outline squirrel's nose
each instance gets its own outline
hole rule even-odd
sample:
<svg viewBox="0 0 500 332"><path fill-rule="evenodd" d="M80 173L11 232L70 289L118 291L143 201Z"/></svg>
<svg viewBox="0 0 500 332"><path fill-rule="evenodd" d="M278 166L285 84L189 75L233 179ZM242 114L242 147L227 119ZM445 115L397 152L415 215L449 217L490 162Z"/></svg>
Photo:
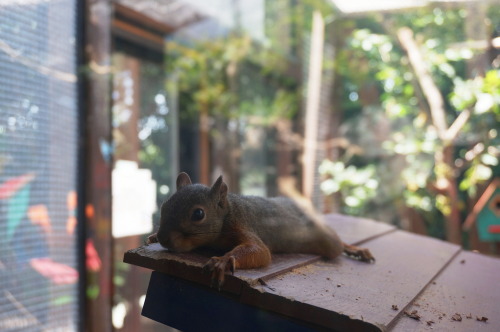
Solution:
<svg viewBox="0 0 500 332"><path fill-rule="evenodd" d="M167 231L169 232L162 233L158 233L158 241L162 246L170 251L175 252L185 252L190 250L190 248L186 248L185 238L181 232L172 230Z"/></svg>
<svg viewBox="0 0 500 332"><path fill-rule="evenodd" d="M157 231L157 238L159 243L165 248L169 248L171 245L169 239L169 237L166 232Z"/></svg>

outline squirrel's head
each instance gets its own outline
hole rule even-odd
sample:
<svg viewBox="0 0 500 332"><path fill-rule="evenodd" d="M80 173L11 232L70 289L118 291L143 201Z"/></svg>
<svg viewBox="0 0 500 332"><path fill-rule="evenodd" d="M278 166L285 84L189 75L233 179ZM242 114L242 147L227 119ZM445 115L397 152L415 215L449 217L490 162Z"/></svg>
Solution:
<svg viewBox="0 0 500 332"><path fill-rule="evenodd" d="M162 246L177 252L186 252L213 242L220 234L224 218L228 210L228 203L227 199L228 187L223 181L222 176L220 176L211 188L200 184L192 184L190 177L185 173L179 173L176 183L177 191L161 206L161 216L160 225L157 234L158 241Z"/></svg>

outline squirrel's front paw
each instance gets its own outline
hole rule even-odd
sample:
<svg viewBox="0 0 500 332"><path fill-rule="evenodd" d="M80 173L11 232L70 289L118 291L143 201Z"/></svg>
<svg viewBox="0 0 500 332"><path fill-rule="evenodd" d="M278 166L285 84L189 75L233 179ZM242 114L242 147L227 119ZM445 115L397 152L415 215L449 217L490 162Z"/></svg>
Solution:
<svg viewBox="0 0 500 332"><path fill-rule="evenodd" d="M225 275L226 271L230 271L233 275L236 268L236 260L234 256L230 255L227 255L219 257L214 256L204 265L203 269L207 272L211 273L211 282L212 286L217 285L219 292L224 282Z"/></svg>

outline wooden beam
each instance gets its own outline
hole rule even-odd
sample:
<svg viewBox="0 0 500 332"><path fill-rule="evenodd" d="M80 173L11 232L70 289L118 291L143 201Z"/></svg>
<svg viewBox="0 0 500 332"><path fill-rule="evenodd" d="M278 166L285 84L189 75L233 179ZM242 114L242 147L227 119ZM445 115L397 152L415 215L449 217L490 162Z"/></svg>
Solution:
<svg viewBox="0 0 500 332"><path fill-rule="evenodd" d="M313 24L311 34L311 44L309 62L309 72L307 86L307 97L306 104L304 145L303 162L303 185L302 185L304 196L310 199L313 192L313 188L314 178L316 171L315 167L316 163L316 153L318 145L317 141L318 137L318 122L322 73L324 34L325 24L322 15L318 10L313 13Z"/></svg>
<svg viewBox="0 0 500 332"><path fill-rule="evenodd" d="M114 1L113 6L115 17L120 17L128 21L134 22L138 25L146 27L155 30L161 34L167 34L171 33L176 30L175 27L153 19L149 16L142 13L136 11L128 7L115 2Z"/></svg>
<svg viewBox="0 0 500 332"><path fill-rule="evenodd" d="M113 32L126 38L131 39L141 44L146 44L156 49L163 50L164 43L164 39L162 35L153 33L141 28L131 24L125 22L115 18L112 20L112 24Z"/></svg>

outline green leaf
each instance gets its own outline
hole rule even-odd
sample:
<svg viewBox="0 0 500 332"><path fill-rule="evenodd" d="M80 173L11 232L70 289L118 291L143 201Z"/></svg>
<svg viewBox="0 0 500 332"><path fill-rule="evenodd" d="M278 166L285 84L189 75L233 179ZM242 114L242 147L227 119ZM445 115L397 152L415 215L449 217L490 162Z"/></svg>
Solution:
<svg viewBox="0 0 500 332"><path fill-rule="evenodd" d="M480 114L485 113L489 111L494 107L495 103L495 101L492 95L486 93L482 93L477 96L477 101L475 105L474 109L477 114Z"/></svg>
<svg viewBox="0 0 500 332"><path fill-rule="evenodd" d="M358 198L354 196L349 196L345 198L345 203L347 206L354 207L359 207L361 204L361 200Z"/></svg>
<svg viewBox="0 0 500 332"><path fill-rule="evenodd" d="M490 154L484 154L479 158L481 158L481 162L489 166L497 166L499 163L498 158Z"/></svg>
<svg viewBox="0 0 500 332"><path fill-rule="evenodd" d="M340 190L340 186L338 182L337 182L332 179L327 179L320 184L320 188L323 192L326 195L330 195L339 191Z"/></svg>
<svg viewBox="0 0 500 332"><path fill-rule="evenodd" d="M490 179L492 175L492 172L491 168L488 167L481 164L478 164L475 169L475 175L477 179L481 181L485 181Z"/></svg>

